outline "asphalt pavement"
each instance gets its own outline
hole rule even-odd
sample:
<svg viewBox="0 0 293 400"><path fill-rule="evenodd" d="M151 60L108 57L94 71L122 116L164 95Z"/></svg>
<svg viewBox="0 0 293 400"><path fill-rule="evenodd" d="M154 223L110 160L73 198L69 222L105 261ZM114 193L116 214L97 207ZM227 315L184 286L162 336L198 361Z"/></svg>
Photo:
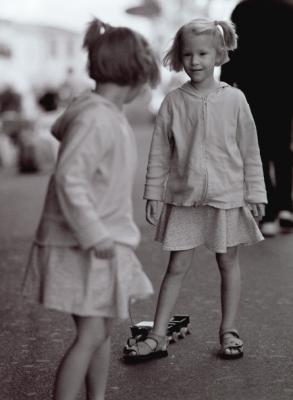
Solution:
<svg viewBox="0 0 293 400"><path fill-rule="evenodd" d="M113 336L112 357L106 400L116 400L293 400L293 233L268 239L258 245L241 248L241 261L243 285L240 309L237 325L245 344L245 354L243 359L232 361L223 360L218 357L218 327L220 320L220 279L213 254L203 247L198 249L195 255L192 268L187 276L174 313L191 315L192 333L178 342L169 346L169 357L139 365L126 365L121 360L123 346L129 334L130 321L116 323ZM74 336L74 326L69 316L59 312L44 310L39 306L26 305L19 292L30 244L41 211L48 175L20 175L14 171L1 171L0 176L0 377L0 400L52 400L52 386L57 365ZM150 124L136 127L140 160L134 193L135 217L142 232L142 240L137 253L155 287L156 295L145 301L138 302L131 307L134 322L153 319L158 289L165 269L168 256L153 239L154 231L144 222L144 203L141 199L148 148L151 132ZM83 391L78 400L85 399Z"/></svg>

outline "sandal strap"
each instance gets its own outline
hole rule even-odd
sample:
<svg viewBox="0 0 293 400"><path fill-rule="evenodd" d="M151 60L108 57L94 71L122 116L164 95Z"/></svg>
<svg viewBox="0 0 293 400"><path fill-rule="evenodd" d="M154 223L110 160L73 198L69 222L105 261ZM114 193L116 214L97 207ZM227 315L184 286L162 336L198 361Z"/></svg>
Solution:
<svg viewBox="0 0 293 400"><path fill-rule="evenodd" d="M159 343L157 339L152 337L147 336L143 341L140 341L135 344L131 346L126 350L127 352L127 354L129 354L133 352L136 354L134 355L140 355L139 343L142 343L149 348L150 352L151 353L156 351L158 347ZM153 340L155 343L155 347L152 347L146 340L148 339Z"/></svg>
<svg viewBox="0 0 293 400"><path fill-rule="evenodd" d="M229 329L222 330L219 332L220 340L221 341L222 341L225 335L229 334L233 336L238 339L240 339L240 336L237 330L233 328Z"/></svg>
<svg viewBox="0 0 293 400"><path fill-rule="evenodd" d="M238 331L235 329L229 329L222 332L221 331L220 338L220 342L222 346L224 349L229 348L239 348L239 349L243 347L243 342L240 338ZM230 336L225 336L228 335Z"/></svg>
<svg viewBox="0 0 293 400"><path fill-rule="evenodd" d="M136 356L140 354L139 347L139 343L143 342L145 346L146 346L150 349L150 353L153 353L158 351L158 346L159 347L162 347L162 349L159 349L160 350L166 350L163 348L164 346L166 342L166 338L167 337L158 335L152 332L151 331L143 341L140 341L133 345L128 348L130 349L127 349L127 353L135 352ZM148 343L148 339L153 341L155 343L155 347L153 347ZM162 340L164 343L163 347L162 345Z"/></svg>
<svg viewBox="0 0 293 400"><path fill-rule="evenodd" d="M148 346L148 348L152 351L150 352L155 352L157 349L159 345L159 343L157 339L153 337L149 336L147 336L143 341L146 346ZM155 347L153 348L147 341L147 339L153 340L155 343ZM137 345L138 349L140 348Z"/></svg>
<svg viewBox="0 0 293 400"><path fill-rule="evenodd" d="M233 339L230 341L225 342L227 343L222 343L222 348L225 349L229 348L240 349L243 347L243 343L242 340L238 339L237 339L233 341Z"/></svg>

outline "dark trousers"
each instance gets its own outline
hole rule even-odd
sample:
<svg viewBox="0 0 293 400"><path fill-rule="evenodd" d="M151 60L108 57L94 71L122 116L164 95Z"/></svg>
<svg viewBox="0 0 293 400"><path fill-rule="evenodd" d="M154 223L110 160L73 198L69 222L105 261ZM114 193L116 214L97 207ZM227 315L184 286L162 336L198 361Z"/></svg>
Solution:
<svg viewBox="0 0 293 400"><path fill-rule="evenodd" d="M274 109L267 109L265 113L263 108L260 110L252 106L252 110L255 120L258 133L259 144L263 166L265 182L268 196L268 204L266 208L266 215L263 221L268 222L273 221L277 218L279 211L284 210L292 211L292 165L291 138L291 131L292 117L290 111Z"/></svg>

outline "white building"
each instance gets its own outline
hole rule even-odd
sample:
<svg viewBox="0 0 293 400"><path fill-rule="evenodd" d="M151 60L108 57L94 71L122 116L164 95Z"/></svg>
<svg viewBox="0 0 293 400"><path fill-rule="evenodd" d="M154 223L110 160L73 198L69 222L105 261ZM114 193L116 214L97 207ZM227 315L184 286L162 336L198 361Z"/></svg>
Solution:
<svg viewBox="0 0 293 400"><path fill-rule="evenodd" d="M81 84L87 80L86 69L86 54L82 49L82 36L80 33L65 29L60 28L14 22L0 19L0 73L1 79L0 86L0 90L5 86L11 86L19 92L24 95L31 93L37 93L46 88L58 88L62 83L68 79L74 79ZM71 76L69 77L69 71L71 71Z"/></svg>

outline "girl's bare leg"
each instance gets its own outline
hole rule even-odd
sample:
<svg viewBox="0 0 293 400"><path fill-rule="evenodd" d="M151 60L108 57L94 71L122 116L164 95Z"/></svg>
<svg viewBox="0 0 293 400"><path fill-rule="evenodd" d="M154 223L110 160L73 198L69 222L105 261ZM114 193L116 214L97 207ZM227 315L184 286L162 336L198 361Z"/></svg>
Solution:
<svg viewBox="0 0 293 400"><path fill-rule="evenodd" d="M165 349L167 344L165 338L169 320L179 294L182 284L184 278L191 265L194 249L189 250L175 251L171 252L167 269L160 288L155 316L154 326L151 333L163 338L158 343L160 349ZM133 346L133 356L149 354L153 349L157 348L157 339L154 341L151 337L137 343Z"/></svg>
<svg viewBox="0 0 293 400"><path fill-rule="evenodd" d="M179 294L183 280L191 265L194 249L189 250L175 251L171 252L167 270L162 282L159 294L155 316L153 332L158 335L165 336L169 320Z"/></svg>
<svg viewBox="0 0 293 400"><path fill-rule="evenodd" d="M92 376L92 369L95 369L96 374L96 378L99 382L101 386L93 389L93 385L90 385L92 391L90 400L104 400L104 394L108 372L108 368L110 352L109 335L106 319L98 317L83 317L75 316L74 319L76 323L77 331L77 335L75 341L68 350L63 359L57 373L55 388L55 400L75 400L83 384L88 373ZM97 365L95 355L102 357L100 360L100 368L95 368Z"/></svg>
<svg viewBox="0 0 293 400"><path fill-rule="evenodd" d="M111 345L110 332L113 327L109 326L109 336L101 346L95 352L92 357L86 377L87 400L104 400L108 375L109 366L110 360L110 351Z"/></svg>
<svg viewBox="0 0 293 400"><path fill-rule="evenodd" d="M230 329L235 328L235 321L238 309L240 297L241 289L241 277L239 261L239 257L238 246L228 248L227 253L217 253L216 258L221 276L221 302L222 316L220 328L220 332Z"/></svg>

